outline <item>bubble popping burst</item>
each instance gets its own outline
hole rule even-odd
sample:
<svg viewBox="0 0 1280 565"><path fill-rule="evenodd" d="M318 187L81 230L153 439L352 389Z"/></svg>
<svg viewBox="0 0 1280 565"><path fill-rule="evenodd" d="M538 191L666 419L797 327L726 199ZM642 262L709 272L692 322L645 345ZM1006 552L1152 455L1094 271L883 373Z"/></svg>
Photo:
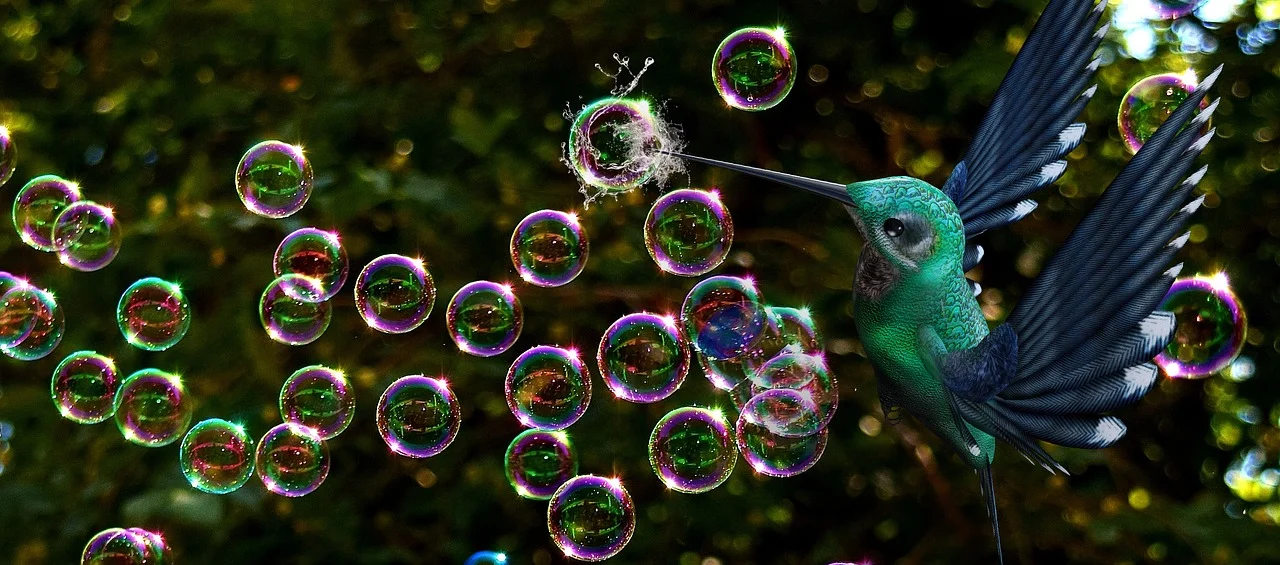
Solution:
<svg viewBox="0 0 1280 565"><path fill-rule="evenodd" d="M1242 350L1247 330L1247 317L1242 305L1232 290L1225 274L1219 273L1214 275L1182 278L1175 281L1158 308L1173 313L1176 319L1176 330L1173 338L1163 351L1154 360L1168 376L1176 378L1200 378L1209 376L1230 366Z"/></svg>
<svg viewBox="0 0 1280 565"><path fill-rule="evenodd" d="M287 497L300 497L315 491L327 477L331 465L328 445L311 429L294 423L284 423L274 427L262 437L256 449L254 466L258 476L268 490L276 494Z"/></svg>
<svg viewBox="0 0 1280 565"><path fill-rule="evenodd" d="M1196 88L1198 81L1193 71L1182 73L1169 73L1150 76L1135 83L1125 94L1118 111L1118 126L1126 147L1132 153L1136 153L1181 103L1187 99ZM1209 102L1206 98L1201 102L1200 109L1206 108Z"/></svg>
<svg viewBox="0 0 1280 565"><path fill-rule="evenodd" d="M582 474L566 482L553 494L548 506L547 521L548 529L553 541L566 556L577 560L593 562L606 560L622 551L633 535L636 521L634 504L629 494L618 479Z"/></svg>
<svg viewBox="0 0 1280 565"><path fill-rule="evenodd" d="M733 432L722 413L704 408L685 407L672 410L658 422L651 435L648 448L650 464L658 477L667 487L678 492L694 494L710 491L720 485L729 478L736 464L737 452Z"/></svg>
<svg viewBox="0 0 1280 565"><path fill-rule="evenodd" d="M179 458L182 472L193 488L210 494L226 494L239 489L250 479L254 470L254 444L242 426L217 418L202 421L191 428L183 439L179 453Z"/></svg>
<svg viewBox="0 0 1280 565"><path fill-rule="evenodd" d="M548 500L560 486L576 475L578 471L578 457L572 443L565 432L530 429L521 433L514 438L507 449L504 462L504 470L509 483L519 496L529 499Z"/></svg>

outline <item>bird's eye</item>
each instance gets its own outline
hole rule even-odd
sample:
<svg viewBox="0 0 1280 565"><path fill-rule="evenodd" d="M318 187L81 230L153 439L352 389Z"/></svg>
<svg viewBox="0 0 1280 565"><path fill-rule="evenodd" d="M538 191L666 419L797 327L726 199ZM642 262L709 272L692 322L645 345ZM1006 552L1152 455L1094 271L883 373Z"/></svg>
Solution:
<svg viewBox="0 0 1280 565"><path fill-rule="evenodd" d="M898 237L904 232L905 226L903 222L896 218L889 218L884 222L883 227L884 232L890 237Z"/></svg>

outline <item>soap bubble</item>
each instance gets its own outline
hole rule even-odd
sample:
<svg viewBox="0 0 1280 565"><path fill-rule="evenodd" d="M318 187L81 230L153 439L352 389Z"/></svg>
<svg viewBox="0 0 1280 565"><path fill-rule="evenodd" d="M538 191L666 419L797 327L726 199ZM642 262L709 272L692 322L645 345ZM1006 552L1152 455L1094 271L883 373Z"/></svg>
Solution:
<svg viewBox="0 0 1280 565"><path fill-rule="evenodd" d="M154 277L148 277L133 283L122 295L117 308L117 322L124 337L130 344L143 350L154 351L167 350L179 342L189 329L191 321L191 308L179 285Z"/></svg>
<svg viewBox="0 0 1280 565"><path fill-rule="evenodd" d="M791 438L805 437L815 434L823 428L825 423L817 405L809 396L796 389L767 389L759 392L746 403L741 410L741 415L749 419L750 423L763 427L772 433L782 437Z"/></svg>
<svg viewBox="0 0 1280 565"><path fill-rule="evenodd" d="M160 534L152 531L141 528L134 527L132 528L127 528L127 531L142 539L147 548L148 552L146 563L149 565L164 565L170 558L168 545Z"/></svg>
<svg viewBox="0 0 1280 565"><path fill-rule="evenodd" d="M9 130L4 126L0 124L0 186L2 186L11 178L15 168L16 154L16 148Z"/></svg>
<svg viewBox="0 0 1280 565"><path fill-rule="evenodd" d="M5 289L0 289L0 347L11 347L17 345L27 338L35 327L37 315L40 311L39 298L35 288L25 281L14 278L15 284L5 285Z"/></svg>
<svg viewBox="0 0 1280 565"><path fill-rule="evenodd" d="M733 390L749 378L749 369L743 365L740 359L719 360L710 358L699 352L697 356L705 376L715 388L726 391Z"/></svg>
<svg viewBox="0 0 1280 565"><path fill-rule="evenodd" d="M273 272L277 278L287 274L302 275L317 282L321 289L319 296L299 293L292 294L293 298L312 301L327 301L337 294L345 283L350 268L346 250L341 244L338 233L320 230L312 227L307 227L292 232L283 239L275 252L273 260ZM292 292L292 288L285 289Z"/></svg>
<svg viewBox="0 0 1280 565"><path fill-rule="evenodd" d="M465 561L463 565L506 565L508 561L508 556L504 553L488 551L481 551L473 554Z"/></svg>
<svg viewBox="0 0 1280 565"><path fill-rule="evenodd" d="M225 494L237 490L249 480L254 470L253 442L242 426L220 419L207 419L194 425L183 439L179 453L182 472L192 487L204 492L215 494Z"/></svg>
<svg viewBox="0 0 1280 565"><path fill-rule="evenodd" d="M117 391L114 406L114 416L118 427L125 439L133 443L147 447L158 447L170 444L180 439L190 423L192 415L192 406L179 377L153 368L136 371L125 379Z"/></svg>
<svg viewBox="0 0 1280 565"><path fill-rule="evenodd" d="M377 407L377 424L382 437L393 452L406 457L425 458L437 455L450 445L457 435L460 427L460 407L457 399L444 380L430 378L420 375L411 375L399 379L390 385L383 394Z"/></svg>
<svg viewBox="0 0 1280 565"><path fill-rule="evenodd" d="M736 428L737 444L745 460L757 473L775 477L788 477L797 475L811 468L821 457L827 443L828 431L825 427L816 434L800 438L786 438L773 433L763 426L752 422L745 412L739 416Z"/></svg>
<svg viewBox="0 0 1280 565"><path fill-rule="evenodd" d="M147 539L135 532L119 528L112 528L102 531L92 537L82 551L81 560L81 565L143 565L148 563L148 557L151 552Z"/></svg>
<svg viewBox="0 0 1280 565"><path fill-rule="evenodd" d="M1200 378L1212 375L1229 366L1242 350L1247 329L1246 314L1224 275L1181 278L1174 282L1158 309L1174 313L1177 323L1175 336L1155 360L1168 376L1180 378Z"/></svg>
<svg viewBox="0 0 1280 565"><path fill-rule="evenodd" d="M663 417L654 428L649 441L649 461L656 474L668 488L684 493L696 494L712 490L729 478L736 464L737 452L733 435L722 413L702 408L686 407L675 409Z"/></svg>
<svg viewBox="0 0 1280 565"><path fill-rule="evenodd" d="M691 289L683 304L681 320L684 325L685 333L697 350L708 357L721 360L737 358L747 352L756 344L764 329L767 319L765 308L752 281L738 277L724 276L714 276L702 280Z"/></svg>
<svg viewBox="0 0 1280 565"><path fill-rule="evenodd" d="M567 481L553 494L548 507L548 529L554 542L567 557L583 561L602 561L619 553L631 539L635 528L635 511L634 504L629 494L617 479L599 477L592 475L581 475Z"/></svg>
<svg viewBox="0 0 1280 565"><path fill-rule="evenodd" d="M330 457L328 445L311 429L294 423L283 423L272 428L262 437L256 449L254 465L258 476L269 491L285 497L300 497L315 491L324 481L330 470Z"/></svg>
<svg viewBox="0 0 1280 565"><path fill-rule="evenodd" d="M237 193L247 209L254 214L270 218L281 218L289 216L301 210L311 195L314 177L312 167L303 154L301 147L277 141L264 141L250 148L243 156L238 166L235 181Z"/></svg>
<svg viewBox="0 0 1280 565"><path fill-rule="evenodd" d="M1118 114L1119 129L1127 149L1135 154L1183 101L1187 100L1198 84L1193 73L1187 73L1169 73L1150 76L1143 79L1134 84L1123 97ZM1205 98L1200 105L1201 109L1207 107L1209 99Z"/></svg>
<svg viewBox="0 0 1280 565"><path fill-rule="evenodd" d="M795 352L813 355L821 354L824 350L822 339L818 333L810 312L806 307L801 309L786 307L768 306L767 310L770 315L778 324L779 331L786 345L792 348Z"/></svg>
<svg viewBox="0 0 1280 565"><path fill-rule="evenodd" d="M732 243L734 230L732 219L716 192L683 189L670 192L659 198L650 209L644 228L646 246L650 255L661 270L676 275L689 277L703 275L719 266L727 256Z"/></svg>
<svg viewBox="0 0 1280 565"><path fill-rule="evenodd" d="M480 357L490 357L507 351L519 337L523 324L523 311L519 300L509 286L486 281L476 281L466 285L457 291L451 300L446 313L446 325L451 338L460 351Z"/></svg>
<svg viewBox="0 0 1280 565"><path fill-rule="evenodd" d="M53 239L53 230L59 215L71 205L81 199L79 185L54 175L45 175L34 178L19 190L15 198L12 213L13 222L18 234L26 244L40 251L51 252L58 250Z"/></svg>
<svg viewBox="0 0 1280 565"><path fill-rule="evenodd" d="M48 355L60 344L65 332L65 318L63 310L51 293L33 286L26 285L12 289L0 298L0 319L17 321L11 322L20 326L26 324L20 320L31 318L30 329L25 331L20 327L15 329L7 330L11 337L25 333L25 337L13 345L0 347L0 351L12 358L22 361L32 361L40 359Z"/></svg>
<svg viewBox="0 0 1280 565"><path fill-rule="evenodd" d="M513 263L520 277L528 283L543 287L557 287L569 283L583 271L588 255L588 243L586 235L575 215L553 210L543 210L529 214L521 221L513 232L510 247Z"/></svg>
<svg viewBox="0 0 1280 565"><path fill-rule="evenodd" d="M602 336L597 355L598 366L606 385L616 397L632 402L649 403L665 399L679 389L688 374L690 362L690 350L681 337L674 319L669 316L660 316L648 313L628 314L614 322Z"/></svg>
<svg viewBox="0 0 1280 565"><path fill-rule="evenodd" d="M658 162L654 157L654 152L661 147L657 119L651 109L648 101L617 98L605 98L589 104L578 112L571 127L568 149L569 160L576 175L585 183L606 193L620 193L641 186L654 175Z"/></svg>
<svg viewBox="0 0 1280 565"><path fill-rule="evenodd" d="M752 380L754 393L758 394L769 389L791 389L797 391L817 409L820 420L818 427L825 428L834 415L838 402L838 388L835 380L822 357L797 353L786 353L773 358L754 373ZM773 432L786 437L798 437L803 434L797 428L787 433L780 432L777 428L769 427Z"/></svg>
<svg viewBox="0 0 1280 565"><path fill-rule="evenodd" d="M717 49L712 64L712 78L722 99L732 107L743 110L758 111L771 108L779 103L792 89L796 76L796 61L790 45L786 39L784 30L749 27L734 32L724 39Z"/></svg>
<svg viewBox="0 0 1280 565"><path fill-rule="evenodd" d="M113 360L92 351L77 351L64 358L55 369L51 381L51 396L60 413L64 418L80 424L92 424L104 421L113 417L115 397L120 384Z"/></svg>
<svg viewBox="0 0 1280 565"><path fill-rule="evenodd" d="M548 500L562 484L578 474L578 461L576 452L566 432L530 429L522 432L514 438L507 449L505 459L505 473L509 483L521 497L537 500Z"/></svg>
<svg viewBox="0 0 1280 565"><path fill-rule="evenodd" d="M389 254L374 259L361 272L355 284L356 305L361 316L369 327L381 332L393 334L407 333L417 328L427 319L433 308L436 296L435 284L423 261L399 255Z"/></svg>
<svg viewBox="0 0 1280 565"><path fill-rule="evenodd" d="M1205 4L1208 0L1148 0L1150 7L1148 18L1154 20L1165 20L1174 19L1189 15L1201 6Z"/></svg>
<svg viewBox="0 0 1280 565"><path fill-rule="evenodd" d="M285 381L280 392L279 405L282 418L285 422L295 423L312 429L323 440L333 439L347 429L354 416L355 395L342 372L318 364L298 369Z"/></svg>
<svg viewBox="0 0 1280 565"><path fill-rule="evenodd" d="M591 396L591 379L577 352L550 346L536 346L521 354L511 365L505 383L506 400L511 411L520 423L526 427L549 430L561 430L575 423L587 410Z"/></svg>
<svg viewBox="0 0 1280 565"><path fill-rule="evenodd" d="M295 274L286 274L272 281L262 293L259 303L259 314L261 323L271 340L290 345L304 345L319 339L329 327L332 311L330 303L317 300L324 292L322 286L314 279ZM314 297L308 300L299 297Z"/></svg>
<svg viewBox="0 0 1280 565"><path fill-rule="evenodd" d="M99 270L112 262L120 250L122 238L121 229L115 218L112 209L87 200L81 200L66 207L56 219L52 232L53 245L57 250L58 259L62 264L75 270L87 272Z"/></svg>

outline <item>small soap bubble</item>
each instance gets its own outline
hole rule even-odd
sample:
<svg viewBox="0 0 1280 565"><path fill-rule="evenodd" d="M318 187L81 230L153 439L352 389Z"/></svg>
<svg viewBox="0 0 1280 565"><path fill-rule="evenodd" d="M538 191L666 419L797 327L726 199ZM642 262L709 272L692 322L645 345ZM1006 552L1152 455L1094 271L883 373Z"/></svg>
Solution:
<svg viewBox="0 0 1280 565"><path fill-rule="evenodd" d="M420 375L411 375L399 379L390 385L383 394L378 404L376 416L378 428L384 440L393 452L406 457L425 458L437 455L450 445L456 437L460 427L461 411L457 398L444 380L431 378Z"/></svg>
<svg viewBox="0 0 1280 565"><path fill-rule="evenodd" d="M814 434L822 429L824 422L817 405L809 396L798 390L783 388L761 390L741 408L741 415L749 419L750 423L763 427L772 433L782 437L791 438L806 437Z"/></svg>
<svg viewBox="0 0 1280 565"><path fill-rule="evenodd" d="M52 231L53 245L57 250L57 256L62 264L77 271L89 272L101 269L112 262L120 250L122 239L122 231L114 216L114 210L91 201L82 200L71 204L57 217Z"/></svg>
<svg viewBox="0 0 1280 565"><path fill-rule="evenodd" d="M506 565L509 559L505 553L486 551L481 551L473 554L465 561L463 565Z"/></svg>
<svg viewBox="0 0 1280 565"><path fill-rule="evenodd" d="M553 210L542 210L528 215L516 227L511 238L510 249L513 262L520 277L528 283L542 287L555 287L564 285L572 281L583 271L589 252L587 237L575 215Z"/></svg>
<svg viewBox="0 0 1280 565"><path fill-rule="evenodd" d="M279 405L282 419L286 422L298 424L312 429L323 440L333 439L347 429L354 416L355 394L343 372L319 365L312 365L297 370L285 381L280 392Z"/></svg>
<svg viewBox="0 0 1280 565"><path fill-rule="evenodd" d="M773 433L763 426L752 422L745 411L739 417L736 427L737 445L745 460L757 473L775 477L788 477L797 475L809 469L819 461L826 445L829 431L825 428L815 434L800 438L786 438Z"/></svg>
<svg viewBox="0 0 1280 565"><path fill-rule="evenodd" d="M54 175L45 175L34 178L19 190L15 198L12 213L13 223L21 239L28 245L38 250L48 252L58 251L53 238L53 232L57 219L62 212L81 198L79 185Z"/></svg>
<svg viewBox="0 0 1280 565"><path fill-rule="evenodd" d="M298 497L306 495L319 488L328 475L331 463L328 445L312 429L293 423L283 423L272 428L262 437L256 449L254 465L258 476L269 491L285 497Z"/></svg>
<svg viewBox="0 0 1280 565"><path fill-rule="evenodd" d="M569 160L576 175L586 184L608 194L622 193L642 185L653 176L659 164L654 152L661 147L657 120L648 101L617 98L605 98L589 104L577 113L570 130L568 149Z"/></svg>
<svg viewBox="0 0 1280 565"><path fill-rule="evenodd" d="M164 539L159 533L141 528L133 527L135 528L127 528L127 531L142 539L148 550L148 554L146 562L149 565L163 565L171 559L168 546Z"/></svg>
<svg viewBox="0 0 1280 565"><path fill-rule="evenodd" d="M674 319L649 313L636 313L624 316L612 324L601 338L597 358L599 369L606 385L616 397L632 402L651 403L665 399L679 389L688 374L691 358L689 347L683 340Z"/></svg>
<svg viewBox="0 0 1280 565"><path fill-rule="evenodd" d="M189 426L192 415L192 404L178 376L155 369L149 368L135 372L125 379L116 393L114 407L114 417L118 428L126 440L147 447L158 447L170 444L180 439Z"/></svg>
<svg viewBox="0 0 1280 565"><path fill-rule="evenodd" d="M765 328L767 317L764 305L752 281L738 277L724 276L714 276L702 280L691 289L683 303L681 321L684 325L685 333L698 351L710 358L720 360L733 359L747 353L757 343Z"/></svg>
<svg viewBox="0 0 1280 565"><path fill-rule="evenodd" d="M117 322L124 337L132 346L149 351L161 351L169 349L180 341L189 329L191 321L191 307L178 284L153 277L148 277L133 283L122 295L117 308Z"/></svg>
<svg viewBox="0 0 1280 565"><path fill-rule="evenodd" d="M81 557L81 565L142 565L147 564L151 549L146 538L133 531L120 528L111 528L102 531L92 537L83 549Z"/></svg>
<svg viewBox="0 0 1280 565"><path fill-rule="evenodd" d="M487 281L476 281L463 286L452 298L446 312L446 326L453 341L460 351L480 357L488 357L500 354L508 350L520 336L523 325L523 312L521 304L510 286Z"/></svg>
<svg viewBox="0 0 1280 565"><path fill-rule="evenodd" d="M581 561L603 561L619 553L627 544L633 535L636 521L634 504L629 494L617 479L600 477L592 475L581 475L567 481L553 495L548 506L548 529L553 541L566 556Z"/></svg>
<svg viewBox="0 0 1280 565"><path fill-rule="evenodd" d="M1204 378L1227 368L1242 350L1247 330L1247 315L1224 274L1210 276L1184 277L1175 281L1159 306L1160 310L1173 313L1176 318L1176 329L1173 338L1155 360L1168 376L1178 378Z"/></svg>
<svg viewBox="0 0 1280 565"><path fill-rule="evenodd" d="M537 500L548 500L562 484L578 474L578 461L576 452L566 432L530 429L521 433L514 438L507 449L505 459L505 472L508 482L521 497Z"/></svg>
<svg viewBox="0 0 1280 565"><path fill-rule="evenodd" d="M64 358L55 369L51 381L51 396L61 415L68 420L82 424L92 424L105 421L114 415L116 394L120 384L115 365L112 359L92 351L77 351Z"/></svg>
<svg viewBox="0 0 1280 565"><path fill-rule="evenodd" d="M670 192L659 198L650 209L644 228L645 241L649 254L662 271L676 275L690 277L703 275L718 267L728 255L732 243L734 230L732 220L717 192L683 189Z"/></svg>
<svg viewBox="0 0 1280 565"><path fill-rule="evenodd" d="M722 413L702 408L684 407L669 412L656 425L651 435L648 446L650 463L656 474L668 488L684 493L696 494L712 490L729 478L736 464L737 451L732 431Z"/></svg>
<svg viewBox="0 0 1280 565"><path fill-rule="evenodd" d="M16 148L11 135L7 127L0 125L0 186L3 186L12 176L15 169L16 161Z"/></svg>
<svg viewBox="0 0 1280 565"><path fill-rule="evenodd" d="M0 290L0 347L11 347L17 345L27 338L35 327L40 308L39 299L35 288L30 286L26 281L15 279L16 285L6 285L5 289Z"/></svg>
<svg viewBox="0 0 1280 565"><path fill-rule="evenodd" d="M1186 73L1169 73L1150 76L1143 79L1134 84L1123 97L1118 114L1119 129L1127 149L1135 154L1182 102L1188 99L1196 87L1197 81L1193 73ZM1207 107L1209 98L1205 98L1200 105L1200 109Z"/></svg>
<svg viewBox="0 0 1280 565"><path fill-rule="evenodd" d="M1150 11L1147 17L1153 20L1169 20L1187 16L1206 3L1208 0L1148 0L1150 7Z"/></svg>
<svg viewBox="0 0 1280 565"><path fill-rule="evenodd" d="M8 330L10 337L24 333L27 334L14 345L0 347L0 351L12 358L22 361L33 361L46 357L60 344L65 332L65 316L62 308L52 294L42 289L26 285L9 290L0 300L0 319L6 320L13 319L18 321L5 323L25 324L19 320L31 317L31 328L24 332L21 327L14 330Z"/></svg>
<svg viewBox="0 0 1280 565"><path fill-rule="evenodd" d="M347 254L336 232L324 231L311 227L296 230L285 237L277 248L273 260L273 270L276 278L289 274L301 275L317 282L322 290L319 296L314 296L309 293L295 292L292 297L300 300L319 301L327 301L338 293L348 277L349 265ZM295 289L285 288L291 292Z"/></svg>
<svg viewBox="0 0 1280 565"><path fill-rule="evenodd" d="M250 148L243 156L238 166L235 178L235 186L241 200L250 212L269 218L283 218L298 212L307 203L313 188L314 174L311 166L303 154L301 147L277 141L264 141Z"/></svg>
<svg viewBox="0 0 1280 565"><path fill-rule="evenodd" d="M198 423L189 430L181 444L179 455L182 472L192 487L204 492L215 494L226 494L241 488L254 473L254 449L252 440L242 426L220 419L208 419Z"/></svg>
<svg viewBox="0 0 1280 565"><path fill-rule="evenodd" d="M837 408L839 393L836 380L821 356L796 353L786 353L774 357L754 373L751 380L755 395L770 389L790 389L798 392L817 409L819 418L818 427L823 428L830 422ZM785 434L770 426L771 431L785 437L801 437L800 428L795 428Z"/></svg>
<svg viewBox="0 0 1280 565"><path fill-rule="evenodd" d="M785 36L785 30L750 27L738 30L726 37L718 47L712 61L712 78L722 99L732 107L743 110L758 111L771 108L781 102L791 90L795 82L797 63L791 47Z"/></svg>
<svg viewBox="0 0 1280 565"><path fill-rule="evenodd" d="M591 397L591 379L577 352L550 346L537 346L522 353L512 364L505 380L506 401L511 411L520 423L526 427L547 430L561 430L575 423L587 410Z"/></svg>
<svg viewBox="0 0 1280 565"><path fill-rule="evenodd" d="M813 355L821 354L824 349L823 342L810 313L806 307L801 309L786 307L768 306L767 310L773 320L777 320L779 331L786 346L791 347L795 352Z"/></svg>
<svg viewBox="0 0 1280 565"><path fill-rule="evenodd" d="M332 315L332 308L329 302L320 301L316 299L324 293L320 282L302 275L286 274L272 281L262 293L259 303L259 312L261 324L272 340L289 345L304 345L319 339L329 327Z"/></svg>
<svg viewBox="0 0 1280 565"><path fill-rule="evenodd" d="M410 332L420 326L429 316L433 308L436 296L436 287L433 279L422 260L389 253L374 259L362 270L355 284L355 296L358 311L368 326L383 333L398 334Z"/></svg>

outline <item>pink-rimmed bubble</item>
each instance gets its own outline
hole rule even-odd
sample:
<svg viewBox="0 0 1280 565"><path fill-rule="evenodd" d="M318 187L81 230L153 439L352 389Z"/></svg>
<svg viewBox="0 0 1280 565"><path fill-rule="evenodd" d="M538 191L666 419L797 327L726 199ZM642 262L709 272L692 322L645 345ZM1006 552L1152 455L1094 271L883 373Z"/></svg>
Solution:
<svg viewBox="0 0 1280 565"><path fill-rule="evenodd" d="M185 335L191 324L191 307L179 285L154 277L148 277L137 281L125 290L117 306L117 323L125 339L133 346L148 351L164 351L176 345Z"/></svg>
<svg viewBox="0 0 1280 565"><path fill-rule="evenodd" d="M521 497L536 500L548 500L562 484L578 474L578 457L569 436L563 431L553 431L529 429L516 436L509 445L505 455L504 468L509 484Z"/></svg>
<svg viewBox="0 0 1280 565"><path fill-rule="evenodd" d="M109 419L114 415L116 394L120 384L114 361L110 358L92 351L77 351L64 358L55 369L51 381L51 396L60 414L68 420L82 424L95 424Z"/></svg>
<svg viewBox="0 0 1280 565"><path fill-rule="evenodd" d="M746 403L741 410L742 417L747 417L750 423L763 427L769 431L782 437L791 438L807 437L820 431L825 423L817 405L808 395L798 390L782 388L783 389L767 389L759 392Z"/></svg>
<svg viewBox="0 0 1280 565"><path fill-rule="evenodd" d="M464 286L452 297L446 312L446 325L451 338L460 351L480 357L490 357L507 351L519 339L523 326L523 311L520 301L509 285L485 281L475 281Z"/></svg>
<svg viewBox="0 0 1280 565"><path fill-rule="evenodd" d="M21 188L16 195L12 211L12 220L19 236L26 244L38 250L48 252L58 251L53 236L54 227L60 214L70 206L81 199L80 189L77 184L54 175L45 175L34 178Z"/></svg>
<svg viewBox="0 0 1280 565"><path fill-rule="evenodd" d="M340 371L319 365L312 365L296 370L282 385L279 400L280 413L284 421L298 424L311 428L323 440L333 439L347 429L354 417L355 394L344 374Z"/></svg>
<svg viewBox="0 0 1280 565"><path fill-rule="evenodd" d="M1130 88L1123 97L1118 113L1118 126L1126 147L1132 153L1136 153L1142 146L1168 118L1181 103L1189 98L1196 88L1198 81L1192 72L1158 74L1141 79ZM1200 102L1200 109L1205 109L1210 101L1206 98Z"/></svg>
<svg viewBox="0 0 1280 565"><path fill-rule="evenodd" d="M449 446L457 436L460 427L461 411L457 398L444 380L426 377L422 375L412 375L398 379L389 386L381 397L376 410L377 423L381 436L391 450L398 455L415 458L425 458L437 455Z"/></svg>
<svg viewBox="0 0 1280 565"><path fill-rule="evenodd" d="M397 334L410 332L420 326L432 312L436 296L435 283L423 260L392 254L375 258L360 273L355 284L355 296L357 308L362 318L370 328L384 333Z"/></svg>
<svg viewBox="0 0 1280 565"><path fill-rule="evenodd" d="M15 324L19 327L8 330L10 338L21 336L20 340L10 346L0 346L0 352L19 361L33 361L46 357L60 344L65 332L65 316L62 308L50 292L24 283L25 286L16 287L0 296L0 322ZM27 317L31 320L29 329L23 329Z"/></svg>
<svg viewBox="0 0 1280 565"><path fill-rule="evenodd" d="M1187 16L1208 2L1208 0L1145 0L1149 5L1147 16L1151 20L1169 20Z"/></svg>
<svg viewBox="0 0 1280 565"><path fill-rule="evenodd" d="M554 210L541 210L528 215L515 227L510 244L510 253L518 274L525 282L542 287L557 287L567 284L576 278L584 269L589 252L587 236L580 224L576 215Z"/></svg>
<svg viewBox="0 0 1280 565"><path fill-rule="evenodd" d="M145 565L149 563L148 558L153 553L147 538L137 532L120 528L110 528L96 534L86 543L81 555L81 565Z"/></svg>
<svg viewBox="0 0 1280 565"><path fill-rule="evenodd" d="M510 367L505 383L505 390L508 407L519 422L526 427L548 430L561 430L573 424L586 412L591 400L591 377L576 351L545 345L531 348L520 355Z"/></svg>
<svg viewBox="0 0 1280 565"><path fill-rule="evenodd" d="M252 477L255 463L254 444L241 425L215 418L202 421L193 426L184 437L179 450L179 460L183 474L193 488L212 494L225 494L238 490Z"/></svg>
<svg viewBox="0 0 1280 565"><path fill-rule="evenodd" d="M16 147L13 141L10 131L4 125L0 125L0 187L9 181L13 174L16 164Z"/></svg>
<svg viewBox="0 0 1280 565"><path fill-rule="evenodd" d="M737 453L733 431L722 413L704 408L684 407L670 411L657 423L651 435L648 448L651 467L662 482L669 488L679 492L691 494L706 492L715 488L728 479L736 465Z"/></svg>
<svg viewBox="0 0 1280 565"><path fill-rule="evenodd" d="M120 251L122 240L122 231L111 208L86 200L81 200L70 205L58 215L52 231L53 245L57 250L58 259L64 265L72 269L84 272L96 271L105 267L113 261Z"/></svg>
<svg viewBox="0 0 1280 565"><path fill-rule="evenodd" d="M295 214L307 203L313 189L314 175L311 165L304 156L301 147L277 141L264 141L250 148L243 156L237 168L235 179L236 190L245 207L252 213L269 218L282 218Z"/></svg>
<svg viewBox="0 0 1280 565"><path fill-rule="evenodd" d="M569 558L588 562L602 561L617 555L630 541L635 529L635 507L631 497L618 479L587 475L580 475L566 482L553 494L548 505L547 521L548 529L554 543Z"/></svg>
<svg viewBox="0 0 1280 565"><path fill-rule="evenodd" d="M287 274L301 275L314 280L319 284L321 291L318 297L308 293L295 293L290 295L297 299L312 301L327 301L337 294L345 283L349 272L349 262L346 251L342 245L338 233L309 227L299 229L289 234L282 240L273 257L273 272L277 278ZM290 287L285 291L293 291Z"/></svg>
<svg viewBox="0 0 1280 565"><path fill-rule="evenodd" d="M644 229L646 247L652 259L664 272L687 277L700 276L713 270L722 263L730 251L734 232L732 219L717 192L683 189L664 194L653 205L648 214Z"/></svg>
<svg viewBox="0 0 1280 565"><path fill-rule="evenodd" d="M797 65L792 49L781 28L771 29L755 27L748 27L734 32L724 39L715 52L712 63L712 78L721 97L729 106L742 110L757 111L768 109L782 101L791 90L795 82Z"/></svg>
<svg viewBox="0 0 1280 565"><path fill-rule="evenodd" d="M800 353L784 353L773 358L755 372L751 379L753 394L758 394L771 389L790 389L797 392L816 408L819 420L816 427L825 428L833 417L838 405L839 392L836 380L827 366L824 358L819 355L808 355ZM801 426L784 433L771 426L770 431L788 437L802 437Z"/></svg>
<svg viewBox="0 0 1280 565"><path fill-rule="evenodd" d="M698 351L711 359L724 360L737 358L750 351L757 343L764 331L767 320L765 307L753 282L740 277L724 276L713 276L698 282L689 292L683 304L681 319L686 336Z"/></svg>
<svg viewBox="0 0 1280 565"><path fill-rule="evenodd" d="M1247 320L1246 313L1224 274L1181 278L1173 283L1158 309L1173 313L1177 323L1172 341L1156 356L1155 361L1168 376L1176 378L1204 378L1227 368L1242 350L1247 332Z"/></svg>
<svg viewBox="0 0 1280 565"><path fill-rule="evenodd" d="M116 392L114 407L114 417L118 428L126 440L145 447L159 447L180 440L190 424L193 410L192 401L187 394L179 376L156 369L149 368L137 371L125 379Z"/></svg>
<svg viewBox="0 0 1280 565"><path fill-rule="evenodd" d="M320 338L328 328L332 317L331 303L318 300L323 293L323 286L315 279L295 274L286 274L272 281L261 295L259 303L259 317L264 330L273 341L295 346L309 344Z"/></svg>
<svg viewBox="0 0 1280 565"><path fill-rule="evenodd" d="M788 438L775 434L762 425L753 423L745 412L740 415L736 425L736 438L738 447L744 459L757 473L774 477L789 477L797 475L813 467L821 457L825 449L829 431L825 428L815 434L799 438Z"/></svg>
<svg viewBox="0 0 1280 565"><path fill-rule="evenodd" d="M665 399L677 391L684 382L689 370L691 359L690 349L681 336L676 321L670 316L661 316L645 312L626 315L614 322L602 336L597 353L598 367L607 387L619 399L640 403L651 403Z"/></svg>
<svg viewBox="0 0 1280 565"><path fill-rule="evenodd" d="M254 466L258 476L268 491L286 497L300 497L311 493L320 487L328 475L331 463L328 445L312 429L293 423L283 423L272 428L263 435L256 448Z"/></svg>

